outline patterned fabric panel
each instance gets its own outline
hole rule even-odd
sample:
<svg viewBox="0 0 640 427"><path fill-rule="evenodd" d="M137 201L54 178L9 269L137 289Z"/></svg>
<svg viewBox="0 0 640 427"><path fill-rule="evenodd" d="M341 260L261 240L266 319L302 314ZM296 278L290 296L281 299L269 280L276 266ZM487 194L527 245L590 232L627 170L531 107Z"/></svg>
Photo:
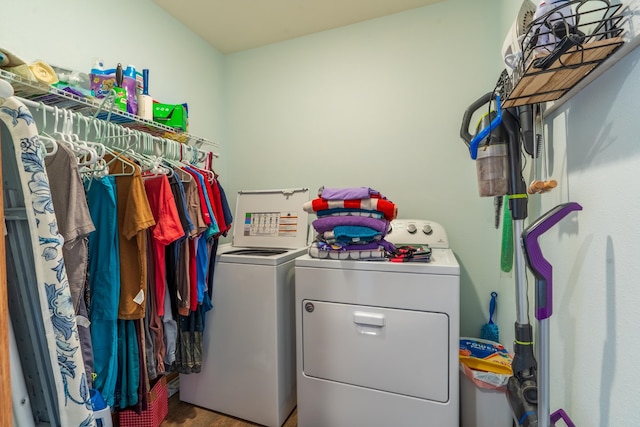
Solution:
<svg viewBox="0 0 640 427"><path fill-rule="evenodd" d="M56 382L61 425L66 426L96 426L90 400L90 394L80 347L77 324L62 253L63 239L58 230L50 189L49 182L44 163L44 149L39 137L35 122L28 108L14 96L4 100L0 99L0 119L5 123L12 137L21 178L24 200L27 207L27 217L31 230L31 243L35 262L38 291L46 333L46 338L53 368L52 374ZM11 143L4 140L2 144Z"/></svg>

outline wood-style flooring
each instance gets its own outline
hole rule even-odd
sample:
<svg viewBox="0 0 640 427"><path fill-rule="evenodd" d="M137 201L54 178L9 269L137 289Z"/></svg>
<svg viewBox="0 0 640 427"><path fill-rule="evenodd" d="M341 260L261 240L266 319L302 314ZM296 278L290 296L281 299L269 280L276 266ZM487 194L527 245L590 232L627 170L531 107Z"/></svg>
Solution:
<svg viewBox="0 0 640 427"><path fill-rule="evenodd" d="M195 427L254 427L259 425L236 418L232 417L180 401L178 392L169 399L169 408L168 415L162 423L160 427L192 426ZM297 427L297 410L295 409L283 425L283 427Z"/></svg>

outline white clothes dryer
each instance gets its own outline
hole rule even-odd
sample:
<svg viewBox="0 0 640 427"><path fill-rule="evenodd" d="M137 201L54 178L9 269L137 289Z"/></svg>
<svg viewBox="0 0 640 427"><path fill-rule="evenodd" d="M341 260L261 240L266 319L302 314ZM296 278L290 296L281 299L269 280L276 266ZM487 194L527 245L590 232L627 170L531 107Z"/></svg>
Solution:
<svg viewBox="0 0 640 427"><path fill-rule="evenodd" d="M459 321L459 264L450 248L444 228L434 221L414 220L394 220L386 239L397 245L429 245L432 250L430 262L406 262L335 260L300 257L295 260L298 427L395 427L408 426L459 427L459 378L458 371Z"/></svg>
<svg viewBox="0 0 640 427"><path fill-rule="evenodd" d="M301 208L309 198L308 189L291 190L242 191L238 195L232 244L220 245L217 255L212 295L213 309L206 314L203 341L203 365L200 373L180 376L180 400L269 427L280 427L296 406L294 283L294 260L307 252L308 215Z"/></svg>

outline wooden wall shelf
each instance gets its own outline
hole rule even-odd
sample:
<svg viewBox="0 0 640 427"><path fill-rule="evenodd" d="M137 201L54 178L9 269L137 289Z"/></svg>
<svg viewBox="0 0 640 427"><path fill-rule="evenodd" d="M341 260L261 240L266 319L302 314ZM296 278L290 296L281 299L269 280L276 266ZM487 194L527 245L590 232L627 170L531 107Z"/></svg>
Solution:
<svg viewBox="0 0 640 427"><path fill-rule="evenodd" d="M516 107L523 105L547 102L559 99L606 59L625 42L620 37L607 39L586 43L579 48L575 47L569 50L558 59L546 70L534 68L532 64L536 59L547 55L534 56L523 75L519 78L503 103L504 108Z"/></svg>
<svg viewBox="0 0 640 427"><path fill-rule="evenodd" d="M624 30L622 26L624 14L620 12L622 4L611 4L610 0L569 0L530 22L525 33L519 38L521 57L510 74L505 70L501 76L498 83L502 97L502 107L509 108L558 100L573 89L625 43L622 37ZM572 47L562 54L546 69L533 67L536 61L556 52L569 38L579 45ZM568 10L573 14L567 15Z"/></svg>

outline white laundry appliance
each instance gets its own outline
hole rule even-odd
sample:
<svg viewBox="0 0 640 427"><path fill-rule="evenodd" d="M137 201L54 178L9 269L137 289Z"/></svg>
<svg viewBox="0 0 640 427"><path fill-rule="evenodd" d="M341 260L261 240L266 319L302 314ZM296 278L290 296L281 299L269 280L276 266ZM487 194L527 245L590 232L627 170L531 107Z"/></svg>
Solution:
<svg viewBox="0 0 640 427"><path fill-rule="evenodd" d="M308 216L301 208L309 199L308 188L290 190L244 191L238 194L234 222L233 243L219 246L215 268L212 296L213 309L206 314L203 342L203 365L200 373L180 376L180 400L269 427L281 427L296 405L294 275L294 260L307 252Z"/></svg>
<svg viewBox="0 0 640 427"><path fill-rule="evenodd" d="M404 426L459 427L459 265L449 245L444 228L436 222L420 220L394 220L386 239L395 244L428 245L432 250L430 262L405 262L337 260L312 258L307 255L296 259L296 315L298 415L298 427L400 427Z"/></svg>

